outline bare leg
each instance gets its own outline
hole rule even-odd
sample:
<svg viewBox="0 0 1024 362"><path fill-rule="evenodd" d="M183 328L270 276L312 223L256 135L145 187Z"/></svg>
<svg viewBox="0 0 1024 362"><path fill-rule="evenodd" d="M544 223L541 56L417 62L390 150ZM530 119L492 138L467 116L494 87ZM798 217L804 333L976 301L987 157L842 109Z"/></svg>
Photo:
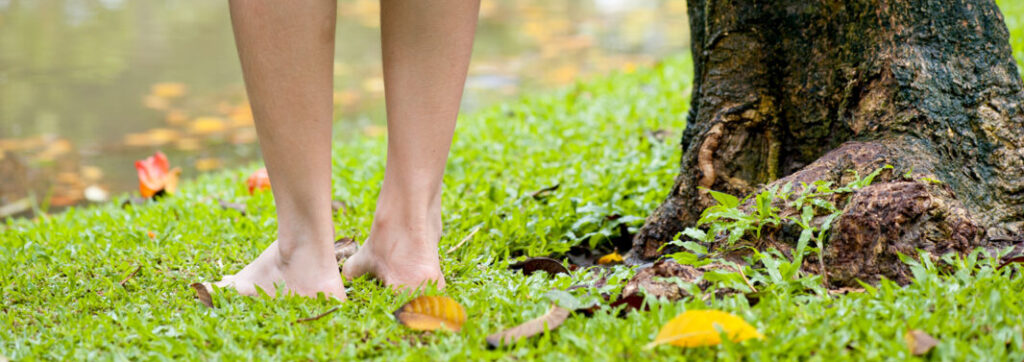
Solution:
<svg viewBox="0 0 1024 362"><path fill-rule="evenodd" d="M218 285L233 287L243 294L255 294L257 287L274 296L276 284L283 284L290 293L313 297L319 292L343 300L346 296L333 251L333 228L331 216L331 144L334 37L336 14L336 0L230 0L230 6L237 46L254 115L261 148L271 182L278 214L278 239L256 259L235 275L225 277Z"/></svg>
<svg viewBox="0 0 1024 362"><path fill-rule="evenodd" d="M441 183L465 81L477 19L479 0L443 0L429 1L381 0L381 18L388 131L388 153L385 176L372 227L368 239L359 251L345 263L343 271L347 279L370 273L387 285L399 288L415 288L426 282L436 282L439 287L444 287L445 281L440 269L438 246L441 230Z"/></svg>

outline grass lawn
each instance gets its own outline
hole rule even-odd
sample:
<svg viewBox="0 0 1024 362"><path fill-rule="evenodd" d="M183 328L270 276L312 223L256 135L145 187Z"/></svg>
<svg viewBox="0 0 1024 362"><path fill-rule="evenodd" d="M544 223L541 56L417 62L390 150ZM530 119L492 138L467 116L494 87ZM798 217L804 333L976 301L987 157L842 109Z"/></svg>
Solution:
<svg viewBox="0 0 1024 362"><path fill-rule="evenodd" d="M648 69L610 75L547 94L531 96L461 117L445 180L443 266L450 286L442 293L462 303L469 317L461 332L415 332L397 323L391 313L413 296L396 294L365 278L347 282L349 299L338 311L312 322L293 323L329 310L340 303L302 298L248 298L223 289L214 293L215 310L198 303L188 285L237 271L272 241L276 225L270 192L248 195L243 179L258 166L203 175L184 184L175 195L144 205L121 207L121 200L33 220L7 220L0 224L0 278L1 282L0 355L13 359L288 359L599 359L851 359L864 360L912 358L903 337L908 329L921 329L940 340L930 359L1017 360L1024 358L1024 278L1015 265L996 271L992 261L952 260L954 272L941 272L930 265L915 265L915 283L902 288L887 281L862 293L833 296L816 287L817 277L780 281L755 270L749 277L763 280L758 304L740 295L712 298L697 297L674 302L649 299L650 309L619 318L614 310L599 311L590 317L574 314L555 331L504 348L488 349L484 336L544 314L552 302L551 291L595 278L585 270L552 278L541 272L528 277L505 268L519 257L559 254L580 243L608 251L622 223L635 230L664 197L678 167L680 137L689 101L692 72L689 56L677 56ZM368 134L348 138L340 128L334 151L334 199L346 202L349 211L335 215L337 235L362 237L368 230L384 164L385 138ZM667 346L645 349L663 324L685 310L718 308L743 318L766 336L763 340L689 349ZM1004 2L1018 51L1024 26L1024 6ZM631 268L617 265L602 292L616 294L632 274ZM246 204L247 214L219 207L217 199ZM595 292L582 288L570 292L581 300L593 300ZM530 194L555 184L560 187L539 200ZM668 130L664 141L651 135L653 130ZM453 248L478 227L480 231L458 248Z"/></svg>

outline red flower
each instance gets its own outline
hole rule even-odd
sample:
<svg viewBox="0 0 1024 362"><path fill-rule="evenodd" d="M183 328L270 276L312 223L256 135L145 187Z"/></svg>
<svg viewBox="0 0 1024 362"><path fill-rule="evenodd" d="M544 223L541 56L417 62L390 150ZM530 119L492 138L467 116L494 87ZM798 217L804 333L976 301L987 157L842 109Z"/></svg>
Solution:
<svg viewBox="0 0 1024 362"><path fill-rule="evenodd" d="M269 190L271 186L270 182L266 168L262 168L255 171L248 177L247 182L248 189L250 194L252 194L258 190Z"/></svg>
<svg viewBox="0 0 1024 362"><path fill-rule="evenodd" d="M162 152L157 151L154 155L143 160L136 161L135 166L137 170L140 184L140 192L144 197L151 198L161 192L168 194L172 194L175 192L180 175L182 169L178 168L170 169L168 160Z"/></svg>

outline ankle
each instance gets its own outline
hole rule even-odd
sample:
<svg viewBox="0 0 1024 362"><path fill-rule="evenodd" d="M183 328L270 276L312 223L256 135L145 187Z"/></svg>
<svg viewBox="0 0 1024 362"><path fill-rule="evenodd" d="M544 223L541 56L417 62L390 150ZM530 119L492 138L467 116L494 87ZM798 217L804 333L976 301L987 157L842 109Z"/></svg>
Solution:
<svg viewBox="0 0 1024 362"><path fill-rule="evenodd" d="M326 236L317 236L301 235L287 236L282 234L276 243L278 250L278 265L285 267L295 263L311 265L325 264L325 260L333 260L332 235Z"/></svg>

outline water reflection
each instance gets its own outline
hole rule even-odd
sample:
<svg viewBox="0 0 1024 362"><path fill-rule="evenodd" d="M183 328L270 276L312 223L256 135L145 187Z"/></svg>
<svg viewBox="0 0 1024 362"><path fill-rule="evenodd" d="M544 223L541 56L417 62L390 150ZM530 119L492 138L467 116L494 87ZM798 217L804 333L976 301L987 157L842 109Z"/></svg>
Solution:
<svg viewBox="0 0 1024 362"><path fill-rule="evenodd" d="M209 170L249 162L259 157L245 96L225 2L202 0L0 0L0 207L36 194L58 207L83 201L87 187L115 192L136 190L137 184L132 163L160 148L170 156L172 163L183 166L186 176ZM686 49L688 38L684 1L647 0L537 1L485 0L482 4L480 24L464 104L464 112L527 92L552 88L591 75L649 64L664 55ZM377 135L383 120L383 91L380 61L378 1L374 0L339 1L335 82L339 137Z"/></svg>

